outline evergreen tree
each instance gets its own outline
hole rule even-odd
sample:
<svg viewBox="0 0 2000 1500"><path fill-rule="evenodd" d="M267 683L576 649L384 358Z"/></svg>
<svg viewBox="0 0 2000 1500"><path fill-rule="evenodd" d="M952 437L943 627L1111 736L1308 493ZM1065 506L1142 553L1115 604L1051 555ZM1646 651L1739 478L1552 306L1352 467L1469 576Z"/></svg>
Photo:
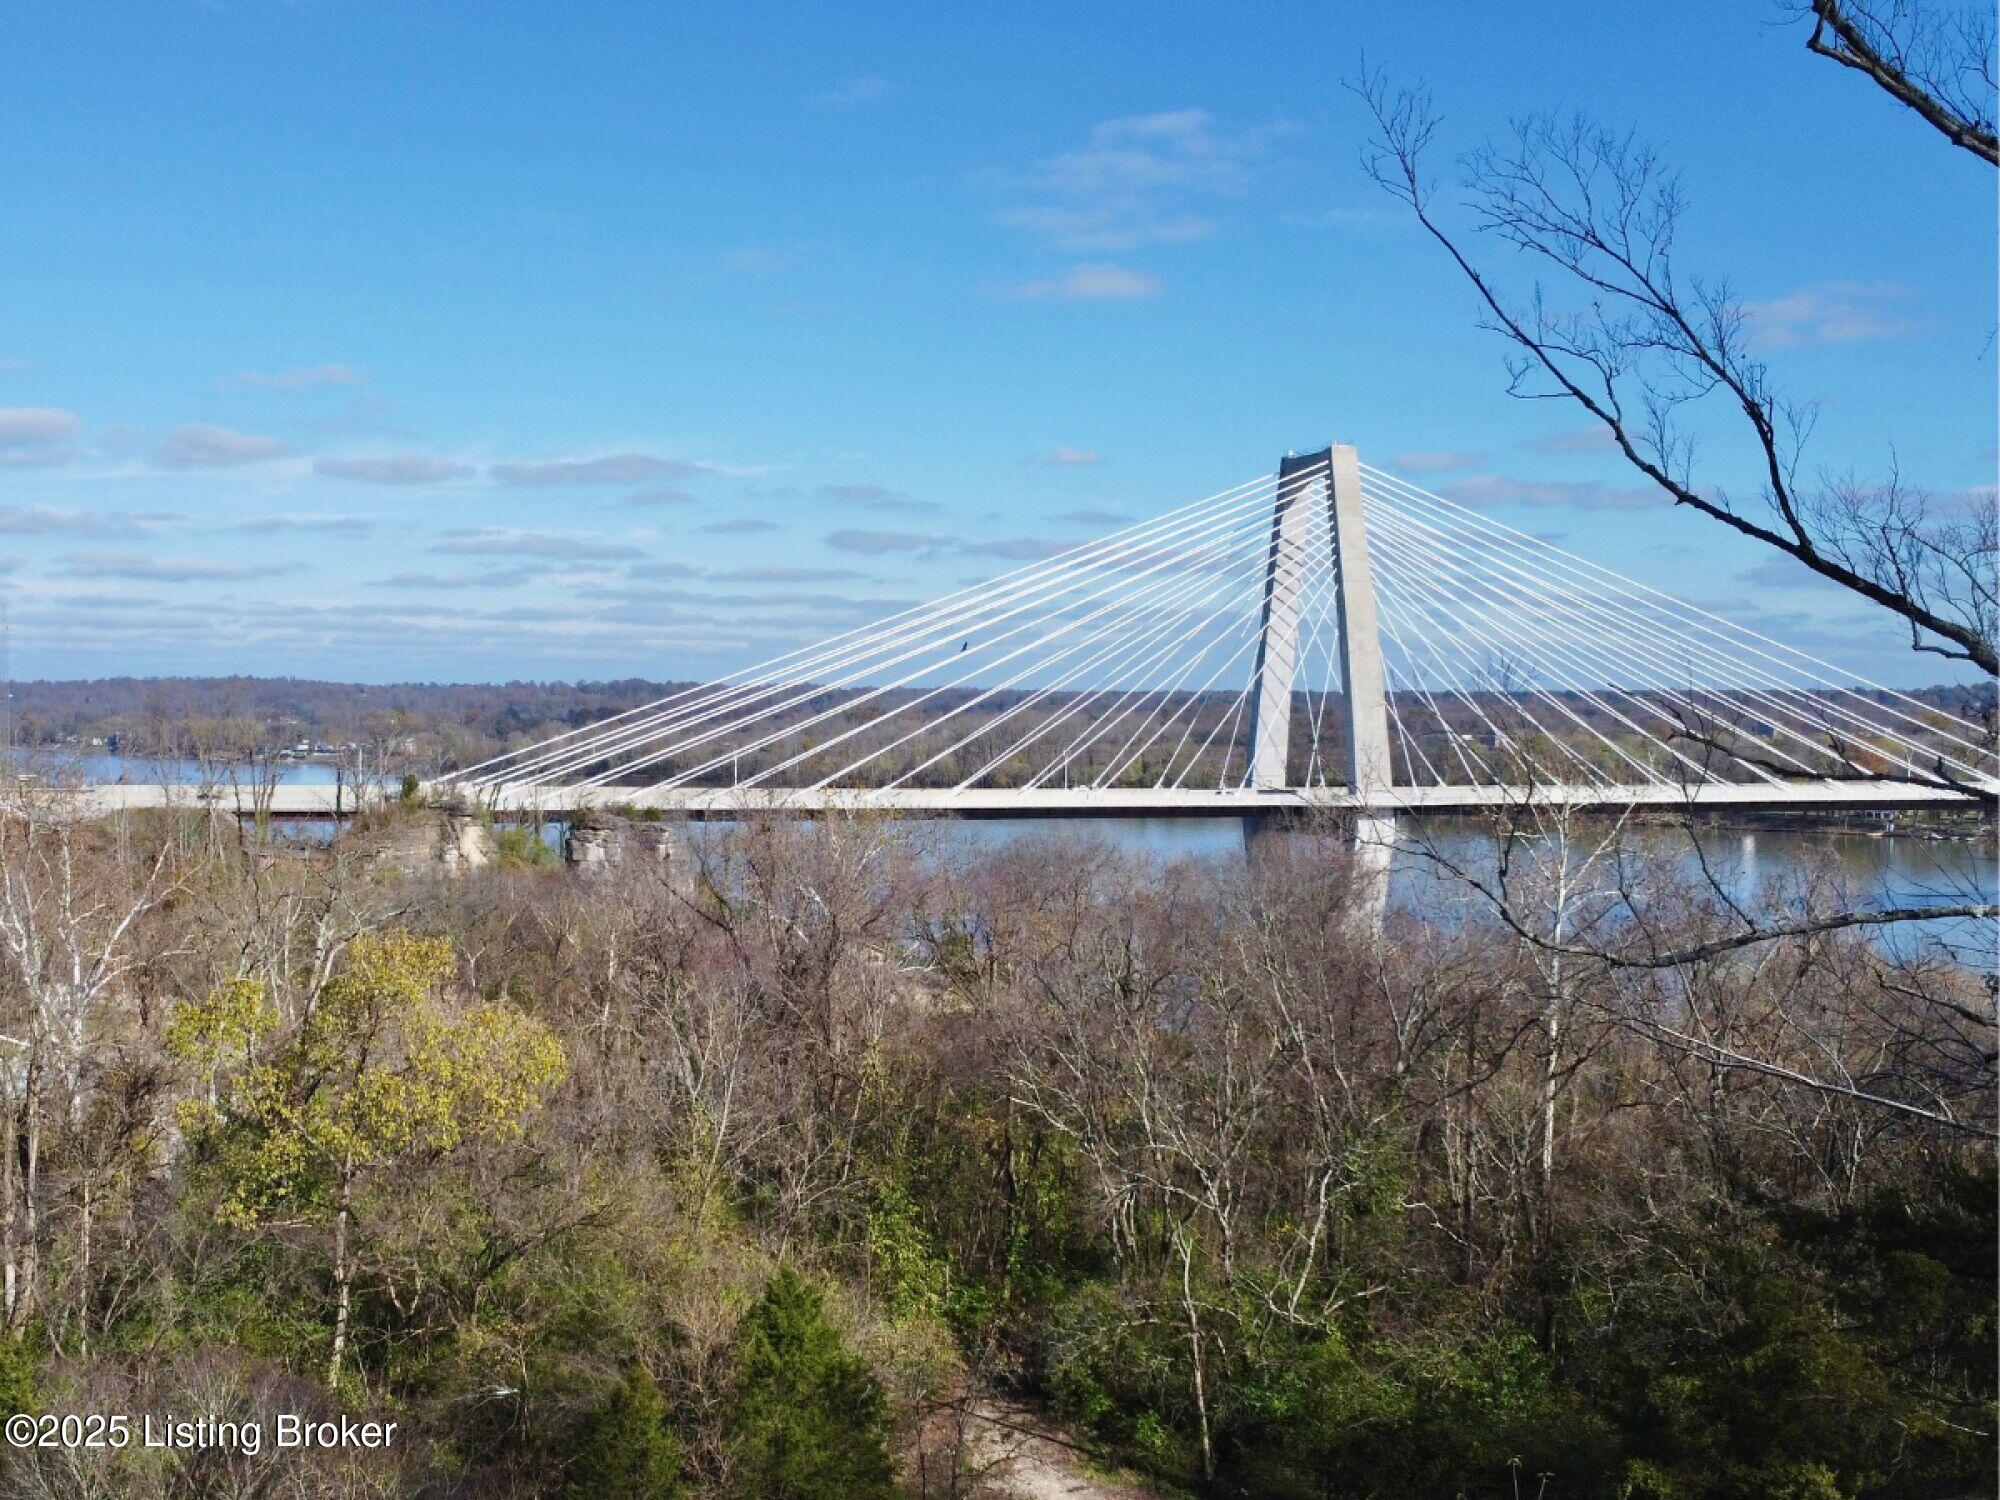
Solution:
<svg viewBox="0 0 2000 1500"><path fill-rule="evenodd" d="M685 1493L681 1472L681 1446L667 1422L666 1404L649 1372L635 1362L581 1433L564 1492L566 1500L602 1500L613 1495L623 1500L674 1500Z"/></svg>
<svg viewBox="0 0 2000 1500"><path fill-rule="evenodd" d="M844 1350L838 1331L827 1321L819 1292L788 1267L779 1270L745 1318L736 1338L737 1386L728 1434L740 1493L764 1500L866 1500L891 1494L892 1467L887 1447L887 1422L882 1389L863 1361Z"/></svg>

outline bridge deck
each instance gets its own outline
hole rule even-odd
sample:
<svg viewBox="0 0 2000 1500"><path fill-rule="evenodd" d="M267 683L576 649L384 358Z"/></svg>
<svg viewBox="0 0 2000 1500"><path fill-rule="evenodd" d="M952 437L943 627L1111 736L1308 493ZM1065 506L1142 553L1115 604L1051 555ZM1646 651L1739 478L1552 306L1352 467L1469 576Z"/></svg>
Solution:
<svg viewBox="0 0 2000 1500"><path fill-rule="evenodd" d="M1857 810L1970 805L1970 799L1948 790L1889 783L1801 780L1782 784L1709 784L1689 787L1552 785L1526 789L1467 786L1392 787L1364 799L1343 788L1227 789L826 789L503 786L482 798L496 813L561 815L591 808L632 808L684 819L869 812L916 818L1172 817L1238 817L1280 812L1343 811L1378 815L1473 812L1533 804L1600 808L1690 808L1708 811ZM257 797L249 788L148 784L92 785L82 793L104 811L169 807L207 808L243 816L313 819L354 813L353 788L338 796L333 786L280 785Z"/></svg>

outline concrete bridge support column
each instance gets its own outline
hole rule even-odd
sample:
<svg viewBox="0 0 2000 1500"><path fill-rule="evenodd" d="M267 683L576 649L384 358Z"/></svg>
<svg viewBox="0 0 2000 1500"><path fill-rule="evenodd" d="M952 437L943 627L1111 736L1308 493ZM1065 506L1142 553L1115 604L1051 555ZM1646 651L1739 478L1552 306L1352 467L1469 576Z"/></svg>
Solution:
<svg viewBox="0 0 2000 1500"><path fill-rule="evenodd" d="M670 824L619 819L573 823L565 841L565 859L578 875L591 879L622 867L644 868L658 873L675 892L691 896L694 890L694 858L692 848L682 830Z"/></svg>
<svg viewBox="0 0 2000 1500"><path fill-rule="evenodd" d="M1385 799L1393 783L1385 678L1356 449L1350 445L1332 444L1328 452L1329 503L1336 577L1336 610L1346 717L1344 768L1348 785L1364 797ZM1349 838L1359 876L1368 882L1364 900L1378 932L1387 908L1389 869L1397 837L1394 813L1383 811L1358 815L1350 826Z"/></svg>

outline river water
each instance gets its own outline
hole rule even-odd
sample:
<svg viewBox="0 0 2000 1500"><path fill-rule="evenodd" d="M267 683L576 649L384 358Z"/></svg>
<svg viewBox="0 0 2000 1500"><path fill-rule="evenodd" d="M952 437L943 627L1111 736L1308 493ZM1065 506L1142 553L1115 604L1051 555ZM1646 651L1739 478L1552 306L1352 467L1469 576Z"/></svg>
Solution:
<svg viewBox="0 0 2000 1500"><path fill-rule="evenodd" d="M1706 866L1736 901L1753 902L1781 895L1811 876L1836 883L1855 907L1939 905L2000 898L2000 863L1993 838L1946 839L1902 834L1867 834L1808 827L1752 830L1715 823L1699 831L1699 855L1683 831L1660 827L1634 827L1625 836L1643 854L1698 876ZM1243 859L1246 847L1240 818L1107 819L1022 817L929 825L929 839L945 854L974 854L1025 839L1088 840L1162 863L1183 858ZM1422 849L1470 868L1492 865L1491 839L1467 823L1446 819L1404 819L1397 830L1403 845L1391 859L1390 895L1393 904L1445 914L1464 905L1465 893ZM95 782L143 781L199 785L205 773L197 763L102 754L36 755L14 752L21 768ZM1974 962L1992 964L1996 933L1992 923L1925 922L1902 929L1916 939L1944 938ZM331 785L337 776L333 764L296 760L277 767L278 779L289 784ZM558 839L562 830L551 827L543 836ZM248 781L253 773L245 766L236 773Z"/></svg>

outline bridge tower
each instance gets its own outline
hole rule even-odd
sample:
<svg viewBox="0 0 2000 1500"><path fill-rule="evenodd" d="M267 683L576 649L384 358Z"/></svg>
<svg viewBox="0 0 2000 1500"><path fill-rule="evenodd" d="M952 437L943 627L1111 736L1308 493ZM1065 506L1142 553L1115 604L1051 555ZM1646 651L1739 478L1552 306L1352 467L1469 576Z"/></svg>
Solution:
<svg viewBox="0 0 2000 1500"><path fill-rule="evenodd" d="M1311 508L1324 498L1330 535L1345 734L1342 765L1346 786L1361 800L1375 797L1391 788L1392 773L1383 667L1356 449L1336 442L1316 453L1286 456L1280 463L1253 681L1249 767L1245 784L1253 790L1276 790L1289 786L1290 727L1298 664L1300 615L1307 574ZM1371 814L1364 807L1353 821L1357 846L1387 848L1394 835L1393 817L1385 812Z"/></svg>

